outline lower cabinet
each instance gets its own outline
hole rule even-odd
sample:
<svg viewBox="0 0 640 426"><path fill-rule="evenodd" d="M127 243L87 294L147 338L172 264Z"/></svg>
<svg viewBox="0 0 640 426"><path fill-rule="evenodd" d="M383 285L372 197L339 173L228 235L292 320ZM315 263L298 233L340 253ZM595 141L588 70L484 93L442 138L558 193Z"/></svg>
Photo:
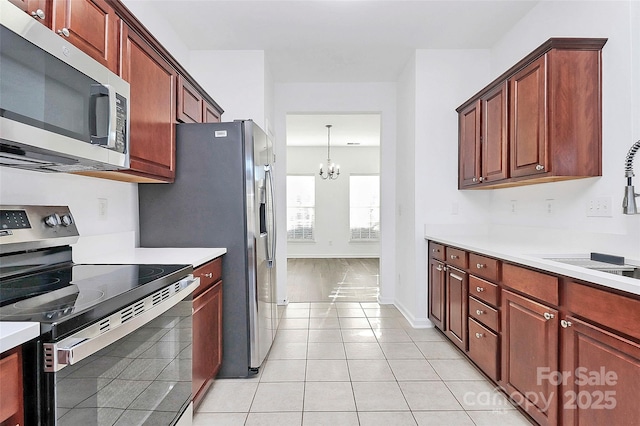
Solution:
<svg viewBox="0 0 640 426"><path fill-rule="evenodd" d="M10 426L24 424L24 409L22 367L22 358L20 346L2 354L0 358L0 424Z"/></svg>
<svg viewBox="0 0 640 426"><path fill-rule="evenodd" d="M438 328L444 331L445 329L445 284L446 280L444 264L436 259L430 258L429 261L429 266L428 311L429 318L434 324Z"/></svg>
<svg viewBox="0 0 640 426"><path fill-rule="evenodd" d="M222 309L223 285L220 279L221 273L221 259L219 258L196 269L193 274L201 278L201 288L197 289L197 293L193 300L193 331L192 370L193 374L192 397L195 408L199 405L218 372L221 366L223 345L222 338Z"/></svg>
<svg viewBox="0 0 640 426"><path fill-rule="evenodd" d="M448 266L446 277L446 292L445 301L446 305L445 309L446 315L446 328L445 332L454 344L464 351L468 348L466 340L467 334L467 274L461 270Z"/></svg>
<svg viewBox="0 0 640 426"><path fill-rule="evenodd" d="M558 338L559 332L558 311L545 305L503 289L502 308L502 375L501 384L509 396L534 418L540 425L556 425L558 421L558 387L553 381L544 379L546 373L558 371Z"/></svg>
<svg viewBox="0 0 640 426"><path fill-rule="evenodd" d="M498 381L499 377L500 350L498 334L472 318L468 319L468 355L493 381Z"/></svg>

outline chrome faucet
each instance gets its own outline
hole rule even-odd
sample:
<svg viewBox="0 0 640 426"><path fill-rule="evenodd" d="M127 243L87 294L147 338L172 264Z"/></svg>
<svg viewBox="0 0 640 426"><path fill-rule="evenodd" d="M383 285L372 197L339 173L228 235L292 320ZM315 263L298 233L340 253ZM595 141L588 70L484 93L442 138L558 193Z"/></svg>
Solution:
<svg viewBox="0 0 640 426"><path fill-rule="evenodd" d="M630 149L626 157L625 164L625 175L627 178L627 185L625 188L625 192L622 206L623 208L623 213L628 215L637 214L638 210L635 198L640 196L640 194L635 193L632 179L634 175L633 170L633 159L635 155L640 149L640 140L638 140Z"/></svg>

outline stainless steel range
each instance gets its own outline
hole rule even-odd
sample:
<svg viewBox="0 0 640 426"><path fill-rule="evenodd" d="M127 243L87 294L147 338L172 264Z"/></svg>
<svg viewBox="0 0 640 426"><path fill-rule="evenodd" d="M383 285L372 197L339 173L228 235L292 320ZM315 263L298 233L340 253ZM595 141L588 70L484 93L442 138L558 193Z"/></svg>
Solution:
<svg viewBox="0 0 640 426"><path fill-rule="evenodd" d="M192 265L78 265L71 261L71 244L77 240L78 232L72 215L67 207L49 206L0 206L0 320L39 322L41 336L23 345L25 402L25 424L30 425L99 425L176 424L189 406L191 399L191 294L200 280L192 276Z"/></svg>

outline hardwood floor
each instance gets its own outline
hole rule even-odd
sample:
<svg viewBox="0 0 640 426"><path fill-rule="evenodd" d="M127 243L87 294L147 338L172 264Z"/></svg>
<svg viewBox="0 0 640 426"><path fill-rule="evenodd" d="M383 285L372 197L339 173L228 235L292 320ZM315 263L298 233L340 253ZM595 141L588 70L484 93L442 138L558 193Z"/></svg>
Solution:
<svg viewBox="0 0 640 426"><path fill-rule="evenodd" d="M287 281L289 302L376 302L379 292L379 258L292 258L287 261L288 272Z"/></svg>

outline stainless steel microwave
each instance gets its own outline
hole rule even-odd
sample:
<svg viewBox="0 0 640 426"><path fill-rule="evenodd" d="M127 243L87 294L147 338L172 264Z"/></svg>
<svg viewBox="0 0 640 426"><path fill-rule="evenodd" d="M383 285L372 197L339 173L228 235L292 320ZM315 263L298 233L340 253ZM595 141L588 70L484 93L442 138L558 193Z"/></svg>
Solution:
<svg viewBox="0 0 640 426"><path fill-rule="evenodd" d="M129 84L121 78L8 1L0 0L0 165L41 171L60 172L125 169L129 167Z"/></svg>

